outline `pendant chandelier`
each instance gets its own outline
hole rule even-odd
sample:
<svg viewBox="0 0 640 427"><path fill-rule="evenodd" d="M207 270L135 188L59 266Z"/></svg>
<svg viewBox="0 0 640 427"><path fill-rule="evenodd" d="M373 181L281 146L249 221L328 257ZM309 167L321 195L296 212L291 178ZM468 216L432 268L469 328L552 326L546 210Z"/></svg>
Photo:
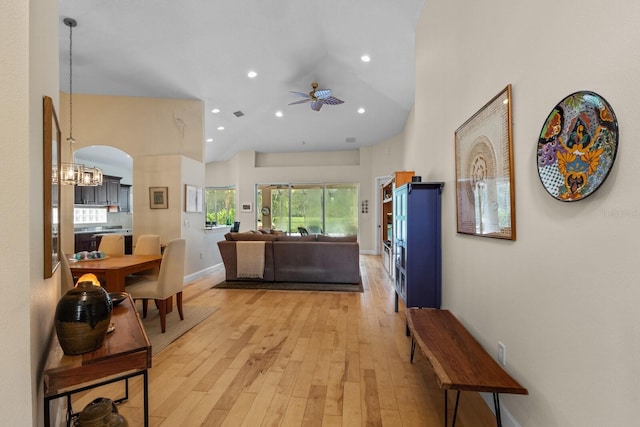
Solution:
<svg viewBox="0 0 640 427"><path fill-rule="evenodd" d="M73 162L71 163L62 163L60 167L60 182L65 185L88 186L95 186L102 185L103 179L103 173L101 169L96 167L87 167L84 165ZM76 141L73 137L73 97L72 74L72 29L77 26L77 20L70 18L66 18L62 21L69 27L69 136L66 140L69 142L72 159L74 158L73 149L73 145Z"/></svg>

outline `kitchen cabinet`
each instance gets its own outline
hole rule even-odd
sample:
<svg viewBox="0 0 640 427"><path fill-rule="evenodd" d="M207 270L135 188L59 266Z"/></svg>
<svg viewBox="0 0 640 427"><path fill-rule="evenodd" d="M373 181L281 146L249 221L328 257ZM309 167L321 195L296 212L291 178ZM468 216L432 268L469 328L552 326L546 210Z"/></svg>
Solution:
<svg viewBox="0 0 640 427"><path fill-rule="evenodd" d="M399 187L394 190L394 237L395 273L395 311L398 312L398 298L402 299L406 308L413 307L419 307L440 308L441 302L441 194L444 184L440 182L430 183L415 183L411 182Z"/></svg>
<svg viewBox="0 0 640 427"><path fill-rule="evenodd" d="M96 204L96 193L95 189L98 187L90 186L74 186L74 204Z"/></svg>
<svg viewBox="0 0 640 427"><path fill-rule="evenodd" d="M99 186L76 186L74 192L74 204L103 205L119 205L120 183L121 177L107 176L103 176L103 184Z"/></svg>
<svg viewBox="0 0 640 427"><path fill-rule="evenodd" d="M121 184L119 188L119 212L131 212L130 199L131 185Z"/></svg>

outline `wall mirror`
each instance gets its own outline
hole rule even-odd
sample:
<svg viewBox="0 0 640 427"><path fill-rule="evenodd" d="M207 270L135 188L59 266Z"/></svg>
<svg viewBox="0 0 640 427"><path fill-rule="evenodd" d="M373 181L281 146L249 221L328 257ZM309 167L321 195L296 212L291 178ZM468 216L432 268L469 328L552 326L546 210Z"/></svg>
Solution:
<svg viewBox="0 0 640 427"><path fill-rule="evenodd" d="M60 261L59 211L58 206L60 198L59 178L60 164L60 141L61 133L52 98L45 96L43 100L43 202L44 232L44 278L51 278Z"/></svg>

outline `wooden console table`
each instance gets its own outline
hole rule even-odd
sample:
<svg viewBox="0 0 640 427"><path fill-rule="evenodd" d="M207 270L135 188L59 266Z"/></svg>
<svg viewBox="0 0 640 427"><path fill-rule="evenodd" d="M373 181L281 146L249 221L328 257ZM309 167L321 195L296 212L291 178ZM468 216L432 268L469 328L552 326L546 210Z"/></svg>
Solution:
<svg viewBox="0 0 640 427"><path fill-rule="evenodd" d="M125 397L115 400L118 403L128 399L128 379L142 374L144 393L144 426L148 427L148 369L152 364L151 345L132 300L129 296L113 309L111 321L116 329L107 335L102 346L91 352L75 356L65 356L56 335L54 336L45 367L44 374L44 421L46 427L50 427L50 402L61 397L67 397L67 426L71 425L71 421L74 415L71 402L71 396L76 393L119 381L125 381Z"/></svg>
<svg viewBox="0 0 640 427"><path fill-rule="evenodd" d="M508 374L482 347L450 311L426 308L422 309L410 308L407 312L407 323L412 337L411 354L411 362L413 362L416 342L432 366L439 385L445 392L445 427L448 425L447 389L457 390L457 393L452 426L455 424L459 400L461 390L485 392L489 392L493 394L496 418L498 426L502 426L499 401L499 393L528 394L528 390L523 387Z"/></svg>

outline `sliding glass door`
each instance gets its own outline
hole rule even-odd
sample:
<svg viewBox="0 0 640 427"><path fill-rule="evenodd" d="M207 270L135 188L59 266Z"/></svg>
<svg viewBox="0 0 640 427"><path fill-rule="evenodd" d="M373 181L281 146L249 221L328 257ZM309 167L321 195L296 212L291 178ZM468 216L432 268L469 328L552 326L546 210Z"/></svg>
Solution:
<svg viewBox="0 0 640 427"><path fill-rule="evenodd" d="M310 234L324 234L337 236L354 235L358 233L358 184L257 184L257 228L278 230L293 235L301 233L305 230Z"/></svg>

